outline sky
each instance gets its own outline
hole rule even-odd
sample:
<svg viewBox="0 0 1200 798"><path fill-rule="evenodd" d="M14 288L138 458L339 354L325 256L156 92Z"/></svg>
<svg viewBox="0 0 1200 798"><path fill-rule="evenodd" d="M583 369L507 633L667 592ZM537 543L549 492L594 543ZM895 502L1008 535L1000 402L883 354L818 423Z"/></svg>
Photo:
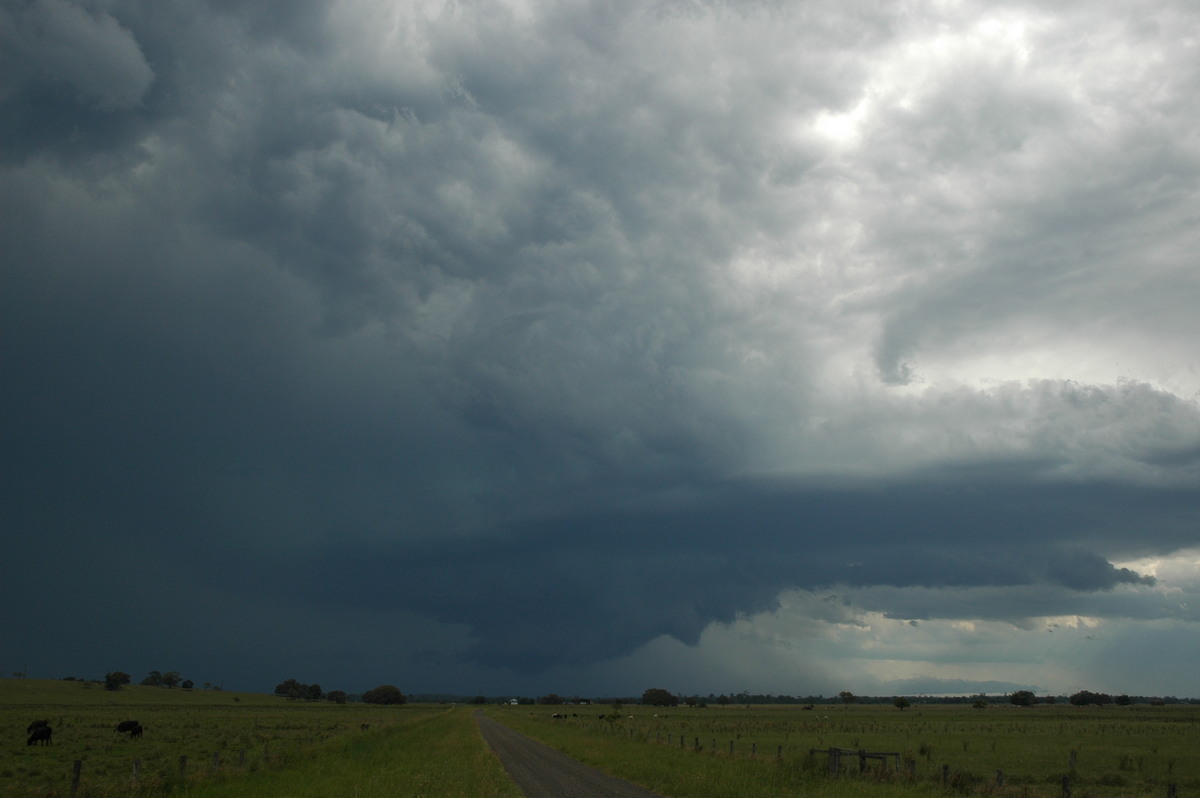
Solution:
<svg viewBox="0 0 1200 798"><path fill-rule="evenodd" d="M0 527L0 672L51 678L175 670L197 682L268 692L287 677L353 692L388 683L412 693L614 696L660 687L679 694L894 695L1100 692L1200 697L1200 29L1193 0L661 2L409 0L0 0Z"/></svg>

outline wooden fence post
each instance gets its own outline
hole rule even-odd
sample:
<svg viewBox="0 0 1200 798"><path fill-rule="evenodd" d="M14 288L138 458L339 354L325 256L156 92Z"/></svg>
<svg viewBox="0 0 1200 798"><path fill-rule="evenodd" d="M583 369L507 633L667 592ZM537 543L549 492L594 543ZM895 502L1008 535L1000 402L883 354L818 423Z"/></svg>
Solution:
<svg viewBox="0 0 1200 798"><path fill-rule="evenodd" d="M182 779L186 774L187 760L188 759L187 755L181 755L179 758L179 774Z"/></svg>
<svg viewBox="0 0 1200 798"><path fill-rule="evenodd" d="M949 764L943 764L942 769L942 783L944 784L948 783L949 779Z"/></svg>
<svg viewBox="0 0 1200 798"><path fill-rule="evenodd" d="M1177 785L1174 783L1170 783L1168 786L1168 798L1177 798Z"/></svg>
<svg viewBox="0 0 1200 798"><path fill-rule="evenodd" d="M840 768L840 750L836 748L830 748L828 753L829 757L829 767L830 775L836 776L839 772Z"/></svg>
<svg viewBox="0 0 1200 798"><path fill-rule="evenodd" d="M1004 786L1004 777L1003 770L999 769L996 772L996 786Z"/></svg>
<svg viewBox="0 0 1200 798"><path fill-rule="evenodd" d="M1062 783L1062 798L1071 798L1070 775L1063 775L1061 785Z"/></svg>
<svg viewBox="0 0 1200 798"><path fill-rule="evenodd" d="M83 763L82 760L74 760L73 767L73 775L71 787L71 793L73 796L77 792L81 777L81 771Z"/></svg>
<svg viewBox="0 0 1200 798"><path fill-rule="evenodd" d="M132 765L132 784L135 789L139 783L139 778L141 761L140 759L134 759Z"/></svg>
<svg viewBox="0 0 1200 798"><path fill-rule="evenodd" d="M729 742L729 753L731 757L734 755L734 741L731 739Z"/></svg>

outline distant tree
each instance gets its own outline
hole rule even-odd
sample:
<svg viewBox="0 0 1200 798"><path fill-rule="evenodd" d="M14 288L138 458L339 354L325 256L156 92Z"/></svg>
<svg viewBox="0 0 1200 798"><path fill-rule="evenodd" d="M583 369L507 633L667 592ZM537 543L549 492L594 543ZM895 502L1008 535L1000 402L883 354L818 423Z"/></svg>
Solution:
<svg viewBox="0 0 1200 798"><path fill-rule="evenodd" d="M186 690L190 690L194 688L194 681L190 680L185 680L181 683L181 687Z"/></svg>
<svg viewBox="0 0 1200 798"><path fill-rule="evenodd" d="M1132 703L1132 699L1128 694L1123 694L1115 697L1114 701L1117 705L1122 706L1128 706Z"/></svg>
<svg viewBox="0 0 1200 798"><path fill-rule="evenodd" d="M655 706L677 706L679 703L679 698L662 688L650 688L644 692L640 702L644 705Z"/></svg>
<svg viewBox="0 0 1200 798"><path fill-rule="evenodd" d="M544 705L560 705L563 703L563 699L554 692L538 698L538 703Z"/></svg>
<svg viewBox="0 0 1200 798"><path fill-rule="evenodd" d="M852 692L848 691L840 691L839 696L844 703L848 705L850 703L856 700L856 696Z"/></svg>
<svg viewBox="0 0 1200 798"><path fill-rule="evenodd" d="M716 702L720 705L727 705L731 703L731 698L727 695L723 694L717 697Z"/></svg>
<svg viewBox="0 0 1200 798"><path fill-rule="evenodd" d="M987 701L982 698L978 698L972 705L973 708L978 709L985 709L989 706Z"/></svg>
<svg viewBox="0 0 1200 798"><path fill-rule="evenodd" d="M179 671L170 671L161 675L160 684L169 688L172 688L178 685L181 681L181 675Z"/></svg>
<svg viewBox="0 0 1200 798"><path fill-rule="evenodd" d="M911 705L908 699L902 696L897 698L893 701L893 705L897 708L902 711L907 708Z"/></svg>
<svg viewBox="0 0 1200 798"><path fill-rule="evenodd" d="M131 675L120 671L106 673L105 678L105 689L112 691L119 690L121 686L131 683Z"/></svg>
<svg viewBox="0 0 1200 798"><path fill-rule="evenodd" d="M391 705L397 705L406 703L406 698L397 687L390 685L382 685L367 691L363 694L362 699L365 703Z"/></svg>
<svg viewBox="0 0 1200 798"><path fill-rule="evenodd" d="M325 698L329 701L339 704L345 704L347 700L347 694L341 690L334 690L326 694Z"/></svg>
<svg viewBox="0 0 1200 798"><path fill-rule="evenodd" d="M162 676L161 672L155 670L152 671L142 680L141 685L148 686L161 686L162 682Z"/></svg>
<svg viewBox="0 0 1200 798"><path fill-rule="evenodd" d="M312 684L307 686L304 695L305 699L311 701L317 701L321 699L323 694L319 684Z"/></svg>
<svg viewBox="0 0 1200 798"><path fill-rule="evenodd" d="M1070 696L1068 700L1072 705L1083 706L1094 704L1098 706L1102 706L1112 702L1111 696L1104 693L1096 693L1086 690L1082 690Z"/></svg>
<svg viewBox="0 0 1200 798"><path fill-rule="evenodd" d="M1023 707L1033 706L1036 702L1036 696L1032 691L1026 690L1020 690L1013 693L1009 696L1011 704Z"/></svg>
<svg viewBox="0 0 1200 798"><path fill-rule="evenodd" d="M274 687L274 694L295 700L305 697L309 689L308 685L301 683L294 679L288 679Z"/></svg>

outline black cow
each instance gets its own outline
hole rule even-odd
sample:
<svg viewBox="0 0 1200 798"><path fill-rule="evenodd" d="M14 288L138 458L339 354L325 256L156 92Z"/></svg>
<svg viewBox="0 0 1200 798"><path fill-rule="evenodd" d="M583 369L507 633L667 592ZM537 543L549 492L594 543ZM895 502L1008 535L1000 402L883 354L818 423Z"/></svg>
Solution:
<svg viewBox="0 0 1200 798"><path fill-rule="evenodd" d="M35 729L48 726L48 721L44 720L35 720L28 725L26 730L27 734L32 733Z"/></svg>
<svg viewBox="0 0 1200 798"><path fill-rule="evenodd" d="M130 732L139 725L139 722L135 720L128 720L122 722L117 725L115 730L120 733L126 733Z"/></svg>
<svg viewBox="0 0 1200 798"><path fill-rule="evenodd" d="M140 724L136 724L138 725L133 726L129 731L130 738L136 738L140 739L143 734L143 728Z"/></svg>
<svg viewBox="0 0 1200 798"><path fill-rule="evenodd" d="M27 741L27 745L34 745L39 743L43 745L50 745L52 730L49 725L35 727Z"/></svg>

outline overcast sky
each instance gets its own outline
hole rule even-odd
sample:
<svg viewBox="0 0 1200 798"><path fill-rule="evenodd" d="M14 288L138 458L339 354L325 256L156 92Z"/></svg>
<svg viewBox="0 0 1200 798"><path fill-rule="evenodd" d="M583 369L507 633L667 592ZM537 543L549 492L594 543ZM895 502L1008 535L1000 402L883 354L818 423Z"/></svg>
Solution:
<svg viewBox="0 0 1200 798"><path fill-rule="evenodd" d="M683 693L894 694L1038 691L1200 696L1200 10L1192 0L673 2L138 0L0 0L0 397L3 551L0 561L0 669L47 677L177 669L196 681L267 692L287 677L355 692L389 682L408 692L635 695L652 686Z"/></svg>

